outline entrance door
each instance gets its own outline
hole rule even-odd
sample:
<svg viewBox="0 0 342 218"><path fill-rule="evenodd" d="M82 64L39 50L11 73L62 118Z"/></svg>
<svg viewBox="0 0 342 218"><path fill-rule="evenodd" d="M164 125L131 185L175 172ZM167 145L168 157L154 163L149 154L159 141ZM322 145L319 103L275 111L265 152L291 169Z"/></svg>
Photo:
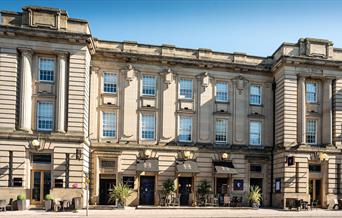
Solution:
<svg viewBox="0 0 342 218"><path fill-rule="evenodd" d="M192 177L179 177L178 180L179 185L179 189L178 191L180 195L180 205L184 206L188 206L189 204L189 196L191 192L192 188Z"/></svg>
<svg viewBox="0 0 342 218"><path fill-rule="evenodd" d="M114 187L116 183L116 180L114 179L104 179L100 178L100 182L99 199L99 204L102 205L106 205L115 204L115 202L109 202L109 195L111 191Z"/></svg>
<svg viewBox="0 0 342 218"><path fill-rule="evenodd" d="M257 186L262 190L260 190L261 192L261 196L263 192L263 179L261 178L250 178L250 186ZM264 198L261 198L260 206L261 204L261 206L263 205L263 201L261 200Z"/></svg>
<svg viewBox="0 0 342 218"><path fill-rule="evenodd" d="M155 177L153 176L141 176L140 179L140 202L139 200L140 205L154 205L154 195L155 181Z"/></svg>
<svg viewBox="0 0 342 218"><path fill-rule="evenodd" d="M32 171L31 175L32 179L31 186L31 202L36 205L43 204L44 199L45 195L49 194L50 193L51 185L51 171Z"/></svg>
<svg viewBox="0 0 342 218"><path fill-rule="evenodd" d="M228 194L228 179L226 178L216 178L216 192L219 197L219 204L221 207L224 203L224 195L227 194Z"/></svg>
<svg viewBox="0 0 342 218"><path fill-rule="evenodd" d="M311 202L315 200L316 201L318 206L321 206L321 180L319 179L310 179L309 184L309 192L311 200Z"/></svg>

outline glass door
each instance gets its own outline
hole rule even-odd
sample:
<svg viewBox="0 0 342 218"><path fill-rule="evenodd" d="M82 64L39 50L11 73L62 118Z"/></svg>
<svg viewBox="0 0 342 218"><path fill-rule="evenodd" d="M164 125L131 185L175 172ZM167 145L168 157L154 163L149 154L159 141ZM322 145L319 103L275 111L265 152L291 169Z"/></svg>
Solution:
<svg viewBox="0 0 342 218"><path fill-rule="evenodd" d="M32 171L32 185L31 190L32 188L31 195L31 203L36 205L43 204L44 199L45 195L50 193L51 185L51 172L49 171Z"/></svg>

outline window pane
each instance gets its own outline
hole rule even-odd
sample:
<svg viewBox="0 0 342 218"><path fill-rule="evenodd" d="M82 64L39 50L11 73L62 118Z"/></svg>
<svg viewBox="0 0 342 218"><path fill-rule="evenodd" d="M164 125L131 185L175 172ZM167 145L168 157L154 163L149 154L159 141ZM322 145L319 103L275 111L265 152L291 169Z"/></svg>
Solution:
<svg viewBox="0 0 342 218"><path fill-rule="evenodd" d="M180 117L179 128L179 141L190 142L192 139L192 118L190 117Z"/></svg>
<svg viewBox="0 0 342 218"><path fill-rule="evenodd" d="M39 80L42 81L54 81L55 62L55 60L50 58L40 58L39 61Z"/></svg>
<svg viewBox="0 0 342 218"><path fill-rule="evenodd" d="M155 115L153 114L142 114L141 119L141 139L154 140L155 136Z"/></svg>
<svg viewBox="0 0 342 218"><path fill-rule="evenodd" d="M104 73L104 92L109 93L116 93L117 91L117 76L115 74L109 73Z"/></svg>
<svg viewBox="0 0 342 218"><path fill-rule="evenodd" d="M37 109L37 128L38 130L47 131L52 131L53 127L53 122L54 118L53 111L53 103L47 102L38 102Z"/></svg>
<svg viewBox="0 0 342 218"><path fill-rule="evenodd" d="M143 95L154 96L156 92L156 80L155 76L145 75L144 74L142 81L142 93Z"/></svg>
<svg viewBox="0 0 342 218"><path fill-rule="evenodd" d="M216 142L227 142L227 120L225 119L217 119L216 122L216 137L215 135Z"/></svg>
<svg viewBox="0 0 342 218"><path fill-rule="evenodd" d="M251 123L250 121L250 144L253 145L260 145L261 143L261 122L256 121L252 121Z"/></svg>
<svg viewBox="0 0 342 218"><path fill-rule="evenodd" d="M317 124L316 120L308 120L306 124L306 142L310 144L316 144L316 130Z"/></svg>
<svg viewBox="0 0 342 218"><path fill-rule="evenodd" d="M180 96L178 97L186 99L192 99L192 90L193 86L192 84L192 80L182 79L180 81Z"/></svg>
<svg viewBox="0 0 342 218"><path fill-rule="evenodd" d="M217 82L216 85L216 100L218 101L227 102L228 100L228 84L225 82Z"/></svg>
<svg viewBox="0 0 342 218"><path fill-rule="evenodd" d="M308 103L316 103L317 101L317 87L316 83L312 83L308 82L307 84L306 82L306 98Z"/></svg>
<svg viewBox="0 0 342 218"><path fill-rule="evenodd" d="M261 87L258 85L251 85L250 90L250 104L259 105L261 105Z"/></svg>
<svg viewBox="0 0 342 218"><path fill-rule="evenodd" d="M103 112L103 137L110 137L112 138L116 137L116 114L113 112Z"/></svg>

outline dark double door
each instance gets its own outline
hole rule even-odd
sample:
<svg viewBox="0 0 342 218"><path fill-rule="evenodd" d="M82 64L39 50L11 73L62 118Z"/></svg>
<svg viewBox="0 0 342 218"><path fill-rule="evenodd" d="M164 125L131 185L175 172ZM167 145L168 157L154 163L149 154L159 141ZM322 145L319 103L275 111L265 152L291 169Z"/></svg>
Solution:
<svg viewBox="0 0 342 218"><path fill-rule="evenodd" d="M184 206L188 206L189 204L189 198L192 191L192 177L179 177L178 180L179 187L180 201L180 205Z"/></svg>
<svg viewBox="0 0 342 218"><path fill-rule="evenodd" d="M155 176L141 176L140 179L140 189L139 204L142 205L154 205L154 201L155 183Z"/></svg>
<svg viewBox="0 0 342 218"><path fill-rule="evenodd" d="M102 205L108 205L115 204L115 202L110 202L109 199L110 199L109 196L110 193L116 184L116 180L114 179L102 179L101 177L100 182L100 187L99 204Z"/></svg>

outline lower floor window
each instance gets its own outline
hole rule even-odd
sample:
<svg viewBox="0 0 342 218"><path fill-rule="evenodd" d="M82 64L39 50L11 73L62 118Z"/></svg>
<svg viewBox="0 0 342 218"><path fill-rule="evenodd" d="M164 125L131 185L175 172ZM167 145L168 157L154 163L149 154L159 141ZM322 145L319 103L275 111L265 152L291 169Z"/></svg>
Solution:
<svg viewBox="0 0 342 218"><path fill-rule="evenodd" d="M315 120L307 120L306 127L306 143L311 144L316 144L317 142L317 134L316 136L317 132L317 121Z"/></svg>
<svg viewBox="0 0 342 218"><path fill-rule="evenodd" d="M227 141L227 120L225 119L218 119L216 120L215 129L215 141L218 143L226 143Z"/></svg>
<svg viewBox="0 0 342 218"><path fill-rule="evenodd" d="M250 122L249 135L249 141L251 145L261 145L261 122L259 121L252 121Z"/></svg>
<svg viewBox="0 0 342 218"><path fill-rule="evenodd" d="M155 115L153 114L142 114L141 117L141 139L146 140L154 140L155 138Z"/></svg>
<svg viewBox="0 0 342 218"><path fill-rule="evenodd" d="M114 138L116 137L116 114L113 112L103 112L103 137Z"/></svg>
<svg viewBox="0 0 342 218"><path fill-rule="evenodd" d="M184 142L188 142L192 141L192 118L190 117L181 116L179 122L179 141Z"/></svg>
<svg viewBox="0 0 342 218"><path fill-rule="evenodd" d="M53 122L54 118L53 113L53 103L49 102L38 102L37 107L37 130L46 131L52 131L53 129Z"/></svg>

